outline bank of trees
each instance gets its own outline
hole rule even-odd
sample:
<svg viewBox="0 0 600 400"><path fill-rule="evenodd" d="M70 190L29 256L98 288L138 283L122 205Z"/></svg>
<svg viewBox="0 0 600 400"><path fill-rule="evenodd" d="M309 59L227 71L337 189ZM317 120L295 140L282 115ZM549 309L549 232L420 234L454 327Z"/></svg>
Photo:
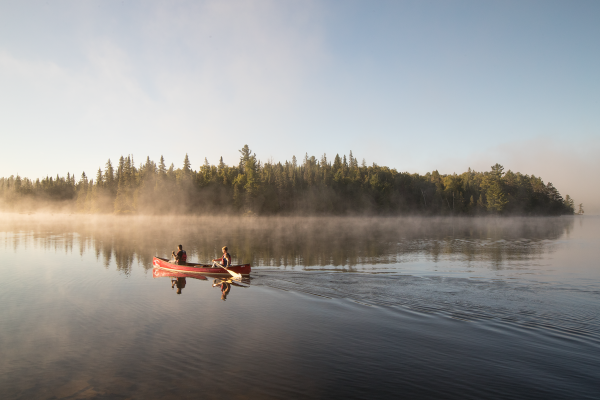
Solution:
<svg viewBox="0 0 600 400"><path fill-rule="evenodd" d="M351 152L341 157L337 155L331 160L324 155L319 159L306 155L301 162L294 157L284 163L260 162L247 145L240 150L239 165L227 166L221 158L216 166L206 160L197 170L193 169L187 153L181 167L167 166L163 157L156 163L148 158L136 166L133 156L121 157L116 165L110 161L91 178L84 173L77 179L73 175L50 177L34 180L18 177L0 178L0 197L2 208L12 210L45 206L53 207L62 206L82 213L153 214L225 213L266 215L273 214L394 214L477 215L490 214L551 215L574 214L575 202L568 194L563 198L551 183L546 183L539 177L504 170L503 166L496 164L487 172L468 171L461 174L443 175L436 171L422 175L402 172L375 164L367 166L364 160L360 164Z"/></svg>

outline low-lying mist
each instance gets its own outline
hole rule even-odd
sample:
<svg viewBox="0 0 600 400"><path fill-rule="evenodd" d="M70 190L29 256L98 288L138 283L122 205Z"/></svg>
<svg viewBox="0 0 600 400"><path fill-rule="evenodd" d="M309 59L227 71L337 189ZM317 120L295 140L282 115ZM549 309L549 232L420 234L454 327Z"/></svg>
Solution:
<svg viewBox="0 0 600 400"><path fill-rule="evenodd" d="M221 246L228 246L234 263L250 263L255 267L305 267L315 266L351 269L364 265L402 263L417 257L425 257L435 261L442 257L459 257L463 260L489 262L499 265L507 261L536 257L552 249L552 242L571 230L575 217L467 218L445 217L297 217L154 217L95 215L88 216L56 214L0 214L0 230L5 236L5 245L16 248L32 246L68 252L94 252L107 268L113 260L119 269L127 273L135 262L147 269L152 268L152 256L169 256L178 244L182 244L188 255L188 261L205 262L221 255Z"/></svg>

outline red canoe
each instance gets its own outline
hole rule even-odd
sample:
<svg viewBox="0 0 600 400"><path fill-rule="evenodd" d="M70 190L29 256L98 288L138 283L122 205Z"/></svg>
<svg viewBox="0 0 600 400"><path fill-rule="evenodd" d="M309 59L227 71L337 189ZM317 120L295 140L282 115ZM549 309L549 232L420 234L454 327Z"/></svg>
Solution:
<svg viewBox="0 0 600 400"><path fill-rule="evenodd" d="M166 259L158 257L153 257L153 267L158 268L174 272L183 273L219 274L217 275L231 275L223 268L214 268L210 265L187 263L184 265L173 264ZM243 265L233 265L227 269L243 275L249 275L251 271L251 264L245 264Z"/></svg>

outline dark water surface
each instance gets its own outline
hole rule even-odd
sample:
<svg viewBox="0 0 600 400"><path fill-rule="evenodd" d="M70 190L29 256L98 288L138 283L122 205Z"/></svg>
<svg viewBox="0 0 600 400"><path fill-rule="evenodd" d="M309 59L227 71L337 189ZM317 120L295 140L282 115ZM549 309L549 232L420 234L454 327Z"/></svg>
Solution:
<svg viewBox="0 0 600 400"><path fill-rule="evenodd" d="M480 399L486 398L593 399L600 398L600 217L577 217L504 219L362 218L164 218L53 216L0 214L0 398L5 399L336 398L425 398ZM221 301L221 290L212 287L213 280L187 278L179 295L168 277L152 278L152 256L166 256L181 242L191 261L206 261L218 256L220 247L228 244L234 263L252 262L254 272Z"/></svg>

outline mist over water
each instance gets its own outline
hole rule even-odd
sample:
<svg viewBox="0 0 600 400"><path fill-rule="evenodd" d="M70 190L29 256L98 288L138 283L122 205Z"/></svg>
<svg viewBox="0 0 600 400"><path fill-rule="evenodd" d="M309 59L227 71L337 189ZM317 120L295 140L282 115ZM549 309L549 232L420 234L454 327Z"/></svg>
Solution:
<svg viewBox="0 0 600 400"><path fill-rule="evenodd" d="M0 291L0 390L11 398L147 398L243 396L268 398L295 397L397 398L399 394L429 398L594 398L600 367L600 322L597 310L600 298L600 270L597 263L600 240L600 219L591 217L521 218L246 217L158 217L1 214L0 221L1 286ZM179 296L168 276L153 278L152 256L167 256L181 243L190 261L205 262L220 255L221 246L228 245L234 263L252 263L252 274L221 300L221 290L212 287L213 279L187 278Z"/></svg>
<svg viewBox="0 0 600 400"><path fill-rule="evenodd" d="M135 262L147 269L152 267L152 256L167 256L179 244L183 244L191 261L203 262L218 256L223 245L229 246L234 263L250 263L255 267L301 268L330 267L335 269L375 271L378 267L387 270L400 270L417 258L434 261L457 261L488 263L499 268L510 266L511 261L535 258L552 251L553 241L573 230L574 218L543 218L355 217L255 217L243 218L213 217L175 217L95 216L83 217L72 215L25 215L3 214L2 228L13 236L12 242L15 248L33 246L61 248L68 252L77 251L93 251L108 266L114 257L119 270L128 271Z"/></svg>

